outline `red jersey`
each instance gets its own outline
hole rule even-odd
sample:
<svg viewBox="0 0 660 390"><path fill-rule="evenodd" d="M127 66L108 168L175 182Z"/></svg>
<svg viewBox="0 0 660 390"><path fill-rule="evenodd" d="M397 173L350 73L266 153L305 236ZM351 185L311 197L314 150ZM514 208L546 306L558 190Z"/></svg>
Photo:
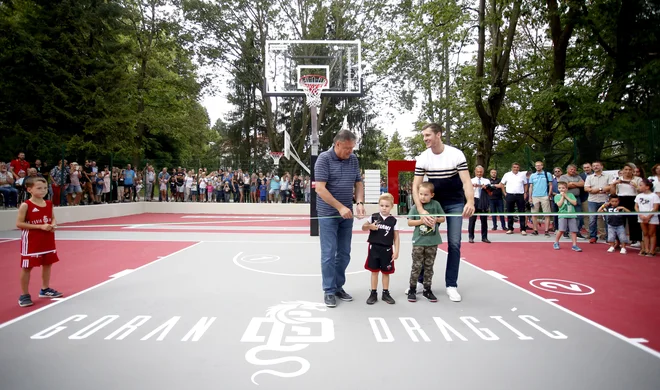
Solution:
<svg viewBox="0 0 660 390"><path fill-rule="evenodd" d="M54 231L48 231L37 229L24 229L21 235L21 256L36 256L56 252ZM53 206L51 201L45 199L46 205L42 207L36 205L30 200L26 200L27 210L24 223L40 225L53 222Z"/></svg>

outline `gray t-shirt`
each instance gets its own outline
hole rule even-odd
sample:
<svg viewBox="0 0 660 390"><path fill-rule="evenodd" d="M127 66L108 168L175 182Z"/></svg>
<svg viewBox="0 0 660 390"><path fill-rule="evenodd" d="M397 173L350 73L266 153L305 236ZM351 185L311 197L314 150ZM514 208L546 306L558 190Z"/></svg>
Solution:
<svg viewBox="0 0 660 390"><path fill-rule="evenodd" d="M571 176L567 174L565 174L560 177L558 181L561 181L569 183L572 182L578 183L577 182L583 181L580 175ZM568 192L572 194L577 198L579 198L580 194L580 190L579 186L574 188L570 188L569 187Z"/></svg>

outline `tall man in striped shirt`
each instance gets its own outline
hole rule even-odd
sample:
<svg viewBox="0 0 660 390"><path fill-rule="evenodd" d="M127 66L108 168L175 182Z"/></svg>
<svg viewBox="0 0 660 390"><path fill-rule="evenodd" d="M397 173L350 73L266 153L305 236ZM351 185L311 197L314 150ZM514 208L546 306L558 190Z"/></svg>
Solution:
<svg viewBox="0 0 660 390"><path fill-rule="evenodd" d="M315 187L317 195L317 213L319 218L319 229L321 252L322 285L324 292L324 301L327 307L336 307L336 298L345 301L351 301L352 297L343 288L346 279L345 272L350 260L353 220L353 196L355 191L356 210L358 218L364 217L364 189L357 157L352 153L356 143L356 136L348 130L339 130L333 141L333 147L319 155L315 165Z"/></svg>
<svg viewBox="0 0 660 390"><path fill-rule="evenodd" d="M427 148L422 154L416 157L415 177L413 183L413 199L423 219L432 224L434 217L422 215L429 214L423 208L419 198L419 186L423 181L425 175L435 187L435 199L440 203L445 213L450 214L459 214L468 219L475 211L473 187L464 153L456 148L442 144L442 126L435 123L429 123L422 128L422 135ZM459 270L462 227L462 218L459 216L447 217L447 230L448 254L445 277L447 295L451 301L459 302L461 297L457 289L457 282Z"/></svg>

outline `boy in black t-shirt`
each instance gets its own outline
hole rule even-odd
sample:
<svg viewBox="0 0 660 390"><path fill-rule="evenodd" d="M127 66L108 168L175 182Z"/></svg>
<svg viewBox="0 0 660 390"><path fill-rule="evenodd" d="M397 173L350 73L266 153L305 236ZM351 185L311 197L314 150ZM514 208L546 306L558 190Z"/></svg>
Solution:
<svg viewBox="0 0 660 390"><path fill-rule="evenodd" d="M382 273L382 281L383 287L382 300L389 304L395 303L389 292L389 284L390 274L395 272L394 262L398 257L400 244L396 218L390 214L394 200L392 194L387 193L380 195L379 202L379 206L380 212L372 215L362 228L363 231L370 231L368 239L369 244L368 255L365 264L365 269L371 271L371 292L366 304L374 304L377 300L378 273Z"/></svg>
<svg viewBox="0 0 660 390"><path fill-rule="evenodd" d="M619 197L615 194L610 194L608 202L603 204L599 209L598 212L606 212L609 214L606 218L607 222L607 240L611 247L606 251L610 253L614 252L618 241L621 247L620 254L627 254L626 246L629 242L625 228L625 216L620 215L616 215L616 213L623 212L631 212L626 208L619 205Z"/></svg>

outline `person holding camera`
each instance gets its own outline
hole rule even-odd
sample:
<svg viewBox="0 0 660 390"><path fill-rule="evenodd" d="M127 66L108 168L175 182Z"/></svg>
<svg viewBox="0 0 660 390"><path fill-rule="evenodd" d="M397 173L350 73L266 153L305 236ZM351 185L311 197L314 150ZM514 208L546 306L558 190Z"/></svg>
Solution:
<svg viewBox="0 0 660 390"><path fill-rule="evenodd" d="M610 194L614 195L618 195L619 202L621 206L629 210L634 210L635 204L635 198L639 192L639 188L642 178L634 176L634 164L630 163L625 163L621 171L621 176L614 178L611 183ZM636 215L625 216L625 221L628 226L629 238L632 243L642 242L642 231Z"/></svg>
<svg viewBox="0 0 660 390"><path fill-rule="evenodd" d="M482 166L478 165L475 169L475 177L471 179L474 190L475 208L476 213L485 213L488 211L489 203L489 193L494 189L489 179L483 177L484 169ZM487 222L488 218L485 214L479 216L481 223L481 240L485 243L491 243L487 237L488 227ZM468 231L469 235L469 243L474 243L475 231L477 216L473 214L469 219Z"/></svg>

